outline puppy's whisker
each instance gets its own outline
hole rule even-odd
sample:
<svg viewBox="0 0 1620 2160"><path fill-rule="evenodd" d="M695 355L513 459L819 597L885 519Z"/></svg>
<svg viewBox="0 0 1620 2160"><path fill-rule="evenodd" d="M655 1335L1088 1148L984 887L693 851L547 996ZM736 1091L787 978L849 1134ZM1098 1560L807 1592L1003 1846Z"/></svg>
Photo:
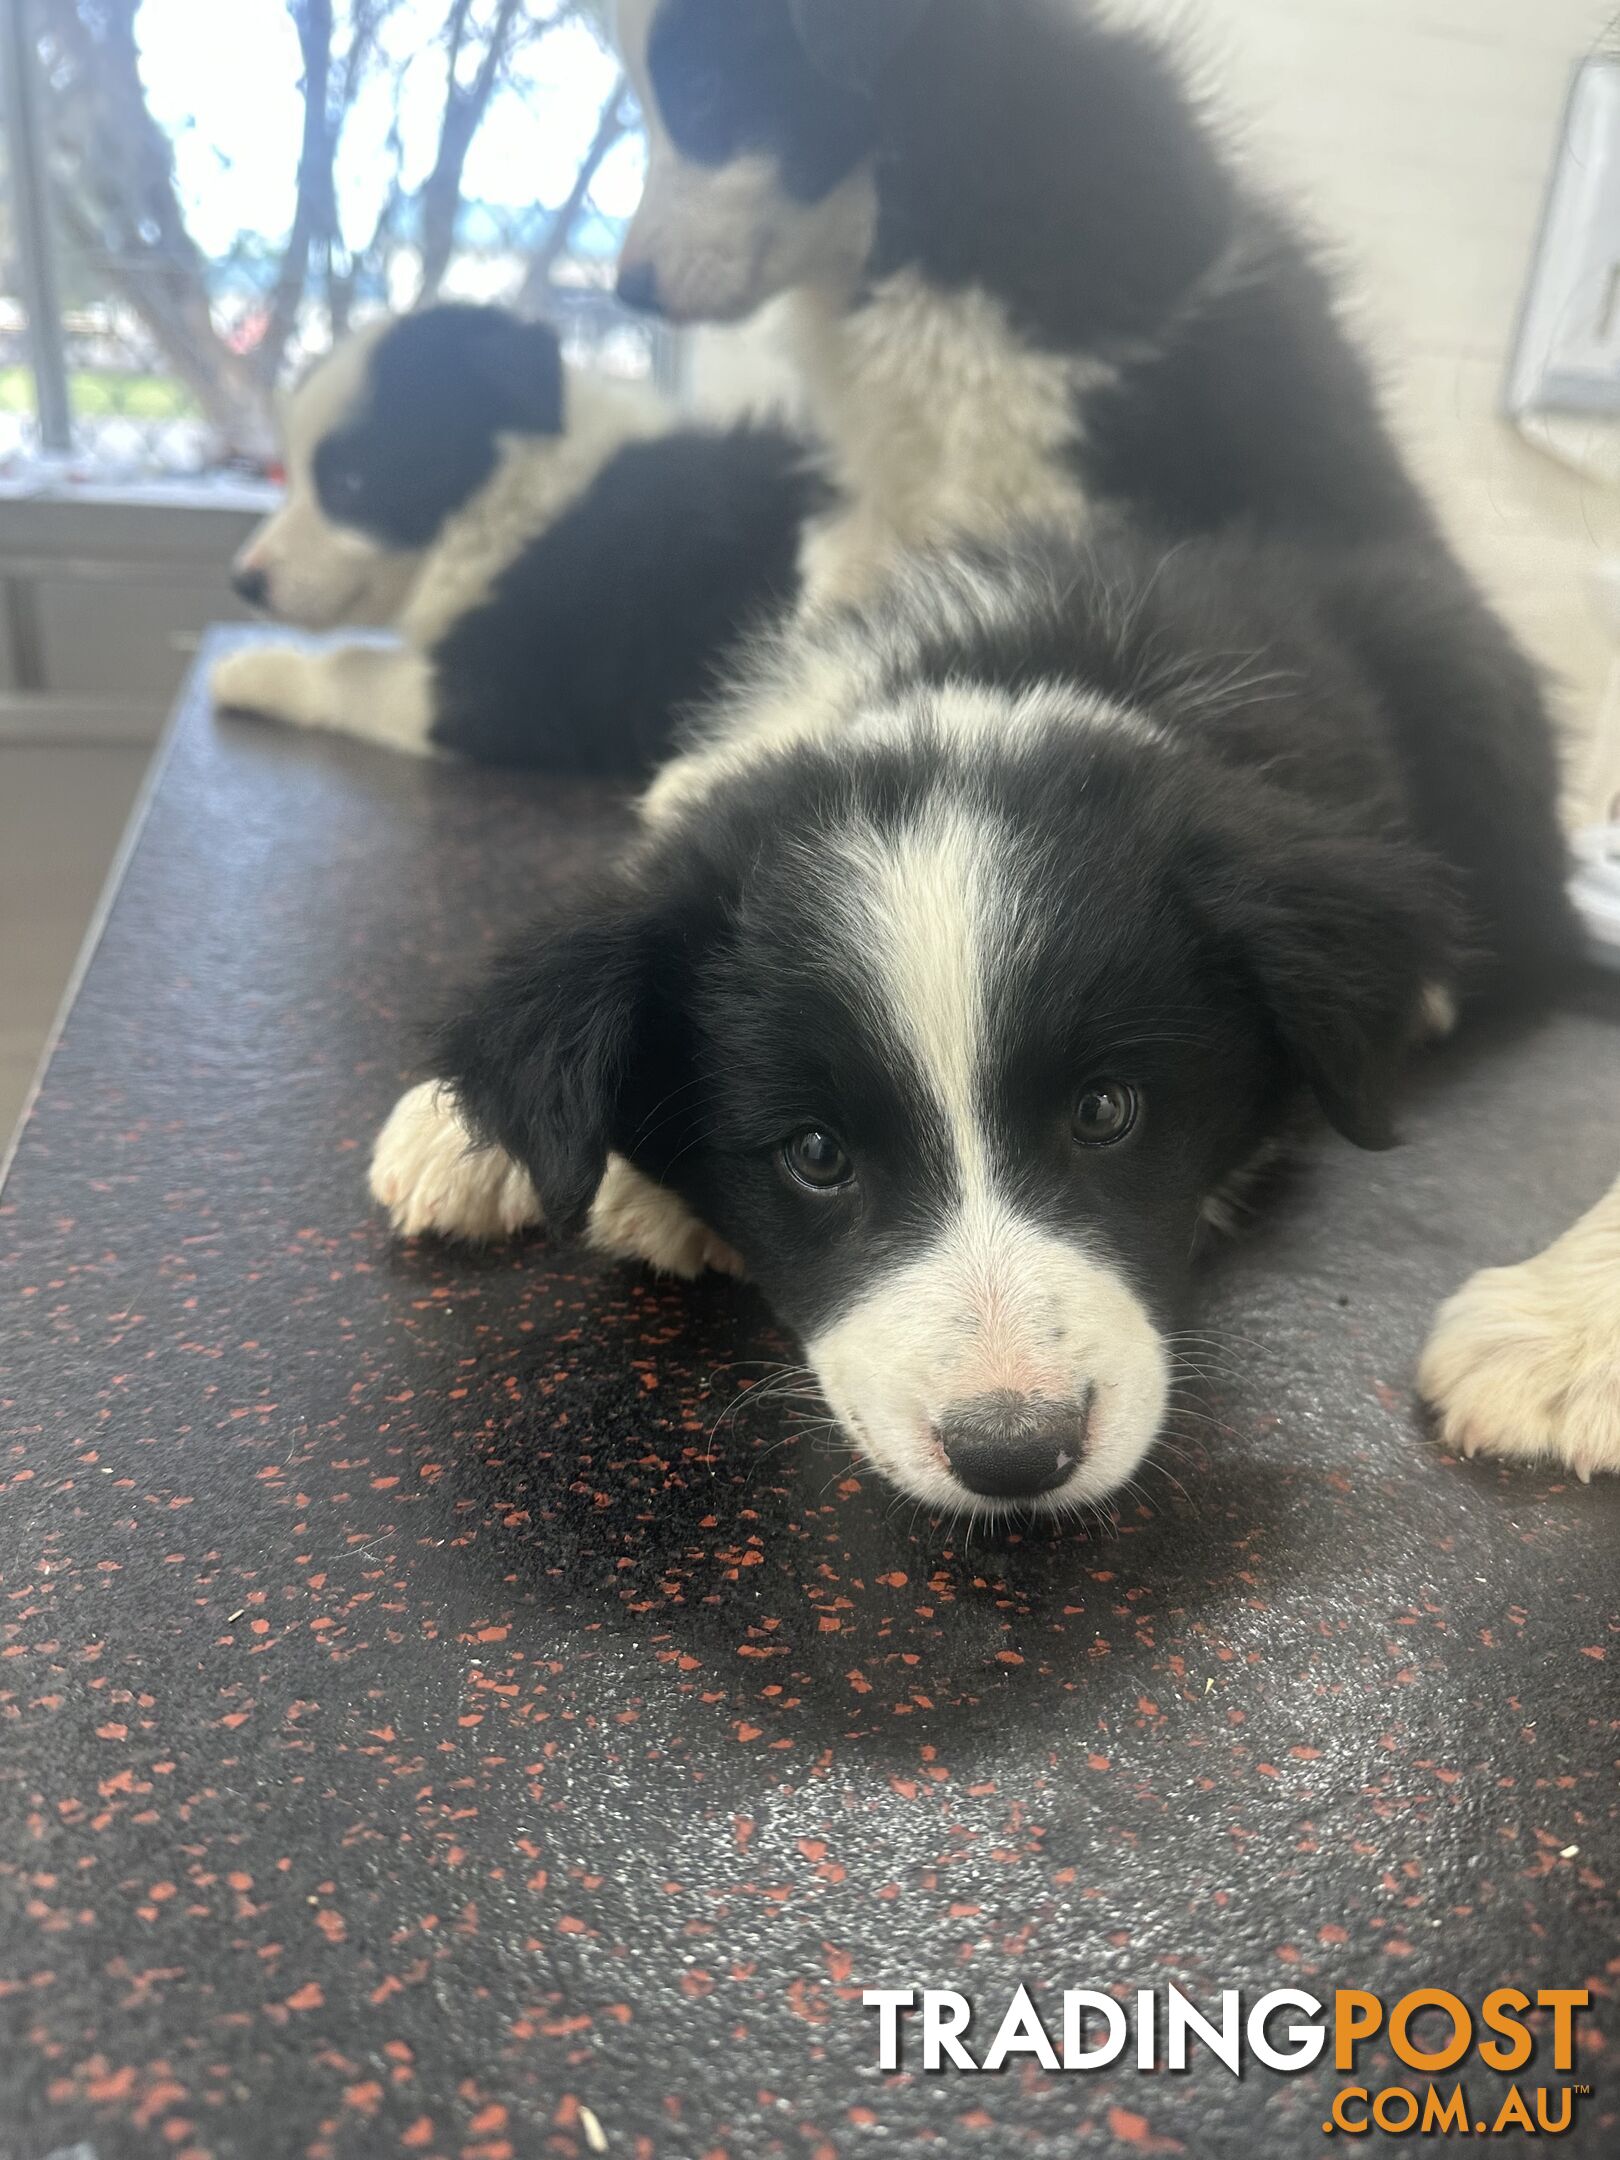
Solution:
<svg viewBox="0 0 1620 2160"><path fill-rule="evenodd" d="M650 1110L633 1136L633 1141L639 1141L648 1135L650 1130L657 1129L655 1122L662 1120L673 1104L708 1084L705 1077L700 1076L669 1092Z"/></svg>

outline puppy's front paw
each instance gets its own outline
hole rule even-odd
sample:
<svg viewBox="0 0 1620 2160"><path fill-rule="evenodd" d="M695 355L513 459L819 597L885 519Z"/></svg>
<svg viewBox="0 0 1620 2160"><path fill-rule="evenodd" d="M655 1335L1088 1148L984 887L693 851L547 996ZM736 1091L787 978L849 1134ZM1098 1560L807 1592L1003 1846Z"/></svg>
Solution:
<svg viewBox="0 0 1620 2160"><path fill-rule="evenodd" d="M311 657L287 645L267 644L247 646L224 655L211 669L210 688L216 710L269 718L297 725L315 724L314 675Z"/></svg>
<svg viewBox="0 0 1620 2160"><path fill-rule="evenodd" d="M622 1157L612 1156L591 1212L588 1234L590 1244L613 1258L638 1260L658 1272L692 1279L710 1270L743 1276L745 1267L735 1252L702 1224L676 1194L650 1180Z"/></svg>
<svg viewBox="0 0 1620 2160"><path fill-rule="evenodd" d="M371 1195L387 1212L396 1234L409 1237L430 1234L476 1242L499 1240L542 1221L541 1206L528 1172L498 1149L481 1147L463 1124L452 1093L442 1082L428 1081L409 1091L395 1107L376 1142L370 1173Z"/></svg>
<svg viewBox="0 0 1620 2160"><path fill-rule="evenodd" d="M1469 1456L1482 1451L1528 1461L1552 1459L1570 1466L1584 1482L1599 1470L1620 1471L1620 1193L1620 1186L1608 1201L1549 1250L1522 1265L1481 1271L1442 1310L1419 1367L1419 1389L1438 1414L1443 1440Z"/></svg>

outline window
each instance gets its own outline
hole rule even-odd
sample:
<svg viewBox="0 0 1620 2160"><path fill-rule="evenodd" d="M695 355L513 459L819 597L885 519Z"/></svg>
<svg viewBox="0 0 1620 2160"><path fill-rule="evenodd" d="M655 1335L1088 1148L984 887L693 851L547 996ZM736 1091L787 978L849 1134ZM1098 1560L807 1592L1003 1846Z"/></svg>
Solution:
<svg viewBox="0 0 1620 2160"><path fill-rule="evenodd" d="M97 481L256 471L273 452L273 390L309 356L366 315L439 297L504 301L557 320L572 354L624 375L667 369L660 333L620 312L612 296L612 262L640 186L642 152L629 97L590 0L176 0L0 0L7 22L6 158L0 202L0 477L22 477L45 462ZM43 293L44 335L29 336L29 299Z"/></svg>

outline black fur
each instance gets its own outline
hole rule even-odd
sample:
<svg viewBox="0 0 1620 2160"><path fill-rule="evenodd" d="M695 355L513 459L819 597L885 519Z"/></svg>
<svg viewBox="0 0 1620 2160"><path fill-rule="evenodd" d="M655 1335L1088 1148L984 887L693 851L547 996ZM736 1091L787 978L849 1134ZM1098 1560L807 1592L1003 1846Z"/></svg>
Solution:
<svg viewBox="0 0 1620 2160"><path fill-rule="evenodd" d="M416 550L430 545L451 513L465 504L494 473L502 433L560 436L565 426L561 353L554 330L496 308L446 304L400 318L370 352L361 405L318 444L313 462L317 490L325 515L397 548Z"/></svg>
<svg viewBox="0 0 1620 2160"><path fill-rule="evenodd" d="M695 162L718 167L750 152L765 151L776 159L786 191L801 201L817 201L849 174L872 145L872 107L859 87L815 66L796 34L788 0L675 0L655 17L646 54L665 126L682 154Z"/></svg>
<svg viewBox="0 0 1620 2160"><path fill-rule="evenodd" d="M789 0L791 22L799 41L820 71L835 84L868 95L874 92L890 64L927 15L934 0Z"/></svg>
<svg viewBox="0 0 1620 2160"><path fill-rule="evenodd" d="M1532 995L1567 969L1574 943L1558 809L1559 771L1538 675L1451 558L1418 540L1350 548L1269 541L1242 527L1166 547L1124 521L1100 530L1078 553L1057 542L1034 589L1047 597L992 627L946 629L915 668L920 679L941 684L959 670L1007 685L1073 678L1171 715L1230 766L1259 768L1293 800L1343 806L1356 831L1392 826L1411 832L1451 870L1469 934L1461 990L1495 999ZM982 560L997 575L995 552Z"/></svg>
<svg viewBox="0 0 1620 2160"><path fill-rule="evenodd" d="M433 650L437 712L433 741L482 762L617 776L646 774L664 751L680 711L714 688L718 668L743 634L796 592L799 533L820 495L797 440L767 426L741 426L728 431L685 429L627 446L610 460L589 490L511 563L484 604L463 617Z"/></svg>

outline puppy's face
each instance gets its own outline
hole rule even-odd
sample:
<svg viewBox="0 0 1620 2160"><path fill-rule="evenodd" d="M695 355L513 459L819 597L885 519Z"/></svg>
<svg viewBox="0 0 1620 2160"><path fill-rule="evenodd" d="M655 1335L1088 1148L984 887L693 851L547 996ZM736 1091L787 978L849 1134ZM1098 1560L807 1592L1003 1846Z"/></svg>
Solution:
<svg viewBox="0 0 1620 2160"><path fill-rule="evenodd" d="M1243 817L1200 807L1172 752L1072 727L956 761L922 787L900 753L800 757L710 803L606 902L511 961L487 1002L449 1037L446 1067L474 1124L530 1165L552 1220L579 1221L612 1148L670 1187L730 1246L801 1338L832 1409L863 1452L904 1490L936 1506L1057 1508L1102 1496L1130 1477L1162 1422L1172 1371L1169 1344L1206 1198L1268 1137L1290 1088L1309 1077L1339 1123L1364 1140L1381 1140L1379 1097L1418 1000L1400 868L1375 846L1364 863L1244 830Z"/></svg>
<svg viewBox="0 0 1620 2160"><path fill-rule="evenodd" d="M447 306L365 327L312 368L291 395L284 416L287 501L246 544L232 569L241 595L272 616L314 630L342 623L384 626L394 618L411 589L425 549L494 472L503 433L560 434L563 424L562 366L554 333L494 309Z"/></svg>
<svg viewBox="0 0 1620 2160"><path fill-rule="evenodd" d="M925 13L928 0L619 0L618 35L649 129L649 169L643 203L628 236L620 269L624 297L680 321L740 319L791 286L853 284L871 251L876 211L870 164L877 137L873 90Z"/></svg>

